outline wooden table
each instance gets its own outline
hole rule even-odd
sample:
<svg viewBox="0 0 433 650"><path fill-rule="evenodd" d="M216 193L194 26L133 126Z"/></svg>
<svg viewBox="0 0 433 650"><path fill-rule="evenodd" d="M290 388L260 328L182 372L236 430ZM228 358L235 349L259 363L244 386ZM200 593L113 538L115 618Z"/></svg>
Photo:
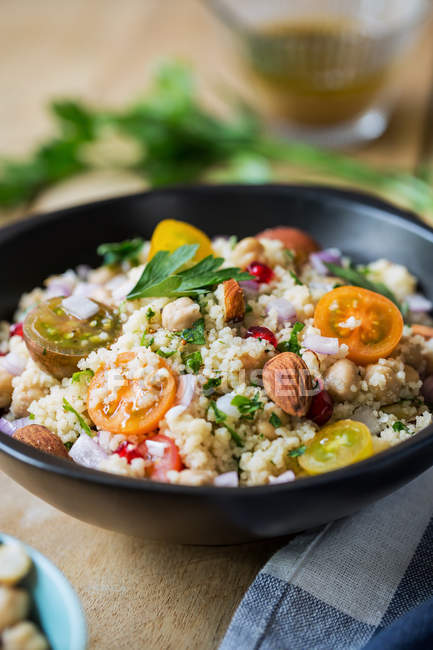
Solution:
<svg viewBox="0 0 433 650"><path fill-rule="evenodd" d="M216 24L197 0L125 0L73 0L69 2L54 0L3 0L0 24L2 55L0 59L0 138L2 154L23 154L34 144L50 133L50 122L45 109L46 102L54 96L78 96L95 103L122 105L146 88L155 59L170 55L179 55L195 63L204 100L219 108L220 102L215 91L225 84L252 99L251 89L220 26ZM5 476L0 476L0 528L35 546L53 560L65 573L79 593L88 618L91 649L145 648L186 650L215 648L224 633L234 609L257 571L282 542L230 547L180 547L134 539L93 527L70 518L30 495ZM415 170L427 142L430 85L433 78L433 41L430 35L420 44L412 71L402 82L404 91L386 136L355 155L373 162ZM36 206L41 209L142 186L142 181L101 172L45 195Z"/></svg>

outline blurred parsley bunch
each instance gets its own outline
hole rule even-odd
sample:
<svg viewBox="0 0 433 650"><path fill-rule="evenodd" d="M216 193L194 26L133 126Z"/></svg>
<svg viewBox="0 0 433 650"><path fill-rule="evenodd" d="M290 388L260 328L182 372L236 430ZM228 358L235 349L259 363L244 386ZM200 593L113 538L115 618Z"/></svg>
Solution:
<svg viewBox="0 0 433 650"><path fill-rule="evenodd" d="M41 191L60 181L96 166L89 155L89 147L97 145L108 133L127 138L135 144L136 154L133 160L118 160L117 166L141 173L152 186L205 181L262 183L271 181L274 175L273 162L288 163L309 173L318 173L377 191L424 214L433 213L433 190L428 183L407 173L390 171L380 171L348 157L298 142L283 140L267 133L259 118L245 106L238 106L229 120L217 117L201 106L197 98L191 69L181 63L171 62L162 65L156 73L152 86L145 99L121 111L96 110L70 100L53 102L50 108L56 124L57 135L40 146L25 161L5 160L0 163L0 207L12 207L29 202Z"/></svg>

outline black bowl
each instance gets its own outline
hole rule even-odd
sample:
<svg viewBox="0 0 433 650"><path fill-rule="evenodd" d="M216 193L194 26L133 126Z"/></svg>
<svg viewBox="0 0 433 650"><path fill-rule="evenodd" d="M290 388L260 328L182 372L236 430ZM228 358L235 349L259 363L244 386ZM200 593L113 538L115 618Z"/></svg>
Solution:
<svg viewBox="0 0 433 650"><path fill-rule="evenodd" d="M410 215L388 204L363 194L313 187L279 186L223 186L162 190L109 200L36 217L0 230L0 318L9 318L21 293L30 289L50 274L84 263L97 264L96 247L100 242L121 240L137 235L148 237L160 219L169 217L189 221L213 235L222 234L251 235L269 226L287 224L304 228L324 246L337 246L357 261L369 261L383 256L406 265L420 279L425 294L433 299L433 232ZM24 487L70 515L100 526L152 539L195 544L223 544L270 538L306 529L347 515L384 496L415 477L433 464L433 425L411 439L375 457L338 471L286 484L245 488L183 487L126 478L92 470L46 455L0 433L0 467Z"/></svg>

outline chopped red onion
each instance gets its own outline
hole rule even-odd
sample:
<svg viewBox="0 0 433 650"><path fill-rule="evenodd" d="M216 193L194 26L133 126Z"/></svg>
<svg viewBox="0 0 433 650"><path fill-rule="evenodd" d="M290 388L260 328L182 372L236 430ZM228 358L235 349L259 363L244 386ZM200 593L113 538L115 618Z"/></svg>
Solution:
<svg viewBox="0 0 433 650"><path fill-rule="evenodd" d="M24 358L13 352L11 352L6 355L0 358L0 363L7 372L13 376L17 376L21 375L25 368L27 362Z"/></svg>
<svg viewBox="0 0 433 650"><path fill-rule="evenodd" d="M60 281L54 281L50 283L45 293L45 298L48 299L61 296L66 297L70 296L72 292L71 287L67 284Z"/></svg>
<svg viewBox="0 0 433 650"><path fill-rule="evenodd" d="M195 390L196 390L197 380L195 376L190 374L186 374L179 377L177 393L176 399L178 404L187 407L189 406L194 396Z"/></svg>
<svg viewBox="0 0 433 650"><path fill-rule="evenodd" d="M268 314L274 309L277 313L278 322L281 324L289 322L295 322L297 319L296 311L293 305L289 301L279 298L270 300L266 306L266 310Z"/></svg>
<svg viewBox="0 0 433 650"><path fill-rule="evenodd" d="M69 452L70 457L76 462L90 468L97 468L102 461L106 459L108 455L96 441L96 440L83 433L80 436L72 446Z"/></svg>
<svg viewBox="0 0 433 650"><path fill-rule="evenodd" d="M168 410L165 415L165 419L177 418L177 417L187 409L184 405L177 405Z"/></svg>
<svg viewBox="0 0 433 650"><path fill-rule="evenodd" d="M214 485L218 487L238 487L239 483L238 475L236 471L231 471L218 475L214 480Z"/></svg>
<svg viewBox="0 0 433 650"><path fill-rule="evenodd" d="M309 257L311 264L316 271L317 272L322 275L326 275L331 274L325 264L326 263L332 263L341 266L342 259L341 250L334 248L330 248L317 252L311 253Z"/></svg>
<svg viewBox="0 0 433 650"><path fill-rule="evenodd" d="M248 294L253 295L257 294L259 292L260 284L257 282L253 280L247 280L239 282L239 284L244 291Z"/></svg>
<svg viewBox="0 0 433 650"><path fill-rule="evenodd" d="M64 309L72 315L79 319L84 320L89 318L95 315L98 311L99 307L96 303L89 299L85 297L75 296L71 296L64 299L61 304Z"/></svg>
<svg viewBox="0 0 433 650"><path fill-rule="evenodd" d="M123 281L123 282L113 289L111 289L113 299L117 302L122 302L134 287L137 281L134 280L128 279Z"/></svg>
<svg viewBox="0 0 433 650"><path fill-rule="evenodd" d="M79 282L76 286L73 292L73 296L85 297L89 297L98 289L98 285L94 283L83 282Z"/></svg>
<svg viewBox="0 0 433 650"><path fill-rule="evenodd" d="M287 470L287 471L276 477L272 476L269 476L269 484L275 484L291 482L295 480L295 475L293 471L289 470Z"/></svg>
<svg viewBox="0 0 433 650"><path fill-rule="evenodd" d="M85 281L87 281L88 276L91 271L92 270L90 266L85 264L80 264L82 265L78 265L76 269L76 273L80 280Z"/></svg>
<svg viewBox="0 0 433 650"><path fill-rule="evenodd" d="M423 396L426 403L431 406L433 405L433 375L430 375L424 379L423 384L421 388L421 393Z"/></svg>
<svg viewBox="0 0 433 650"><path fill-rule="evenodd" d="M0 432L4 433L12 436L15 432L15 431L32 423L29 417L20 418L15 420L9 420L2 417L0 420Z"/></svg>
<svg viewBox="0 0 433 650"><path fill-rule="evenodd" d="M168 444L160 441L154 441L151 439L146 439L146 446L148 451L151 456L158 457L163 457Z"/></svg>
<svg viewBox="0 0 433 650"><path fill-rule="evenodd" d="M315 352L319 354L327 354L334 355L338 353L339 347L339 343L338 338L329 337L325 337L315 334L306 334L303 339L302 346Z"/></svg>
<svg viewBox="0 0 433 650"><path fill-rule="evenodd" d="M420 294L411 294L406 297L406 301L408 305L410 311L415 312L427 312L431 311L433 307L433 303L422 295Z"/></svg>
<svg viewBox="0 0 433 650"><path fill-rule="evenodd" d="M110 444L112 437L112 436L111 432L103 430L99 430L97 436L97 440L102 449L107 452L110 451Z"/></svg>

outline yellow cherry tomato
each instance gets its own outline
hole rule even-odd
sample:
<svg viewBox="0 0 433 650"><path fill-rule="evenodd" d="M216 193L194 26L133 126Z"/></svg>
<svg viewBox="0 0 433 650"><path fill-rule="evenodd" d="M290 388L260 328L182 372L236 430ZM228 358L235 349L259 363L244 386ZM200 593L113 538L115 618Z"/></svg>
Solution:
<svg viewBox="0 0 433 650"><path fill-rule="evenodd" d="M338 421L322 428L303 454L298 459L299 465L310 475L320 474L341 468L365 459L373 454L373 445L371 433L366 425L357 421L348 419Z"/></svg>
<svg viewBox="0 0 433 650"><path fill-rule="evenodd" d="M211 242L205 233L189 223L170 219L167 219L160 222L155 229L152 236L149 256L149 260L159 251L167 251L172 252L181 246L187 244L198 244L199 247L195 255L189 263L189 265L193 265L209 255L213 254Z"/></svg>

